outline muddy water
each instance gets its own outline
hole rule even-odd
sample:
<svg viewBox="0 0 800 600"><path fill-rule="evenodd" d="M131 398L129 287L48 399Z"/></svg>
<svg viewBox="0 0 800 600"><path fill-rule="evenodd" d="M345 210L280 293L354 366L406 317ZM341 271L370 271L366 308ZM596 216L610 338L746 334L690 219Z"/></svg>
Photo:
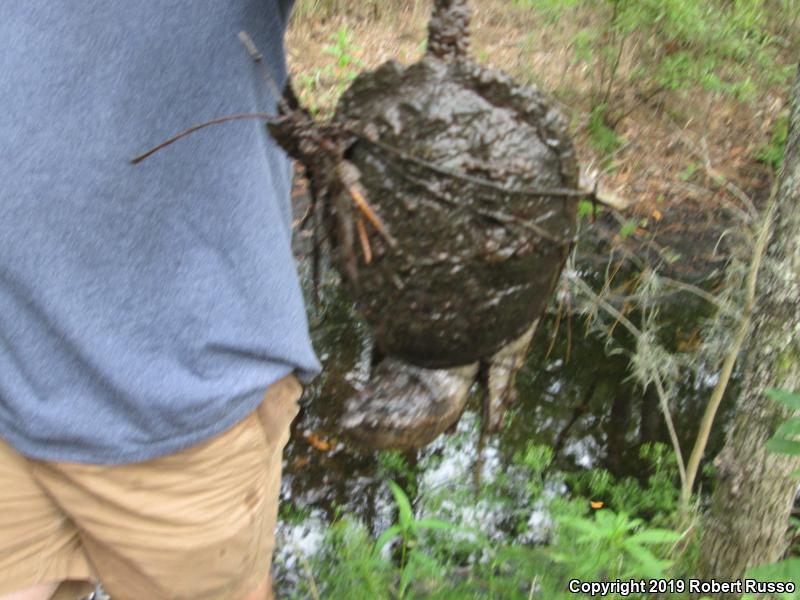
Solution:
<svg viewBox="0 0 800 600"><path fill-rule="evenodd" d="M535 337L526 365L517 377L518 400L507 430L487 440L480 457L485 478L509 465L514 455L532 442L556 448L555 468L565 471L603 466L617 476L647 476L638 455L641 444L654 441L669 443L654 391L643 392L631 380L626 356L608 354L605 339L586 334L581 316L572 316L569 336L565 318L555 333L555 308L551 308ZM314 552L326 527L339 511L357 515L375 532L381 532L392 520L392 502L386 487L379 454L358 449L339 437L335 422L353 385L366 376L370 347L367 327L356 315L333 278L323 283L321 308L312 311L312 328L316 347L325 364L325 373L310 387L287 450L283 490L282 524L276 565L279 582L287 586L298 571L297 554ZM479 458L480 402L475 392L455 434L442 436L434 444L406 458L413 469L404 487L416 487L420 492L455 481L469 481ZM687 378L680 385L674 417L685 454L690 451L690 443L715 380L713 376ZM676 347L690 338L701 317L702 304L681 295L661 310L666 322L660 334L667 347ZM721 428L717 428L707 455L714 455L723 443ZM630 348L634 342L621 332L616 342ZM730 396L723 404L721 417L724 421L731 408ZM556 340L548 355L548 348L554 335Z"/></svg>

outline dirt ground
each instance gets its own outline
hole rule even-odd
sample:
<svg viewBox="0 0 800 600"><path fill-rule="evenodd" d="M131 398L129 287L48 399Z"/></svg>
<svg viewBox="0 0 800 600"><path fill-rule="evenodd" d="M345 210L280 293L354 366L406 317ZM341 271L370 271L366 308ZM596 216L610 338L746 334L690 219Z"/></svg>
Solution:
<svg viewBox="0 0 800 600"><path fill-rule="evenodd" d="M635 222L636 230L625 238L667 247L667 252L690 261L709 259L717 263L717 239L735 216L747 211L748 202L758 206L766 197L773 176L769 167L754 160L756 149L769 141L771 129L786 102L780 89L772 90L747 103L699 89L684 94L668 93L644 101L634 90L621 89L615 101L625 114L615 129L624 143L611 157L600 155L592 145L586 127L589 116L589 91L593 75L584 63L575 60L571 40L582 23L580 17L568 23L549 23L532 9L520 7L510 0L485 0L473 3L472 54L480 63L506 71L522 82L536 85L552 94L570 122L583 171L599 172L601 184L629 204L623 218ZM302 101L324 115L332 113L337 98L356 73L392 59L408 64L423 55L430 2L411 0L396 6L365 2L360 10L331 11L329 16L296 14L286 41L291 72ZM630 69L631 56L623 53L620 70Z"/></svg>

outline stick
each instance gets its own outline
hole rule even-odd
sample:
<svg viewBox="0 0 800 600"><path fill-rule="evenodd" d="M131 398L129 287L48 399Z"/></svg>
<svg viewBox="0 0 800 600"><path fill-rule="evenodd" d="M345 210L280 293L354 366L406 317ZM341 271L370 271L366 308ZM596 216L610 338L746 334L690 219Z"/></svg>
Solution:
<svg viewBox="0 0 800 600"><path fill-rule="evenodd" d="M266 113L240 113L217 118L192 126L185 130L176 134L168 139L147 151L131 159L131 164L137 164L155 153L181 139L199 130L209 127L233 121L244 120L259 120L268 121L276 119L275 115L270 115Z"/></svg>
<svg viewBox="0 0 800 600"><path fill-rule="evenodd" d="M281 113L285 114L291 111L274 78L268 70L261 53L249 34L245 31L241 31L238 35L238 38L258 67L263 80L276 100Z"/></svg>

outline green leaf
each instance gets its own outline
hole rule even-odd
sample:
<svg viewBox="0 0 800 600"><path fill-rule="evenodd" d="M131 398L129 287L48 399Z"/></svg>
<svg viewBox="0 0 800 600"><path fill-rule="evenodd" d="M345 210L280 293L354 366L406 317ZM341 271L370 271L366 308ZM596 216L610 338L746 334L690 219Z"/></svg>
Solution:
<svg viewBox="0 0 800 600"><path fill-rule="evenodd" d="M629 219L624 223L620 229L619 234L620 238L624 240L631 235L636 231L637 225L636 221Z"/></svg>
<svg viewBox="0 0 800 600"><path fill-rule="evenodd" d="M800 417L792 417L780 425L776 431L774 437L779 438L791 438L800 435Z"/></svg>
<svg viewBox="0 0 800 600"><path fill-rule="evenodd" d="M674 531L663 529L649 529L635 533L629 539L629 541L639 544L653 544L674 543L680 539L681 535Z"/></svg>
<svg viewBox="0 0 800 600"><path fill-rule="evenodd" d="M617 516L612 510L608 509L601 509L594 512L595 520L598 524L605 526L613 526L615 519L616 521Z"/></svg>
<svg viewBox="0 0 800 600"><path fill-rule="evenodd" d="M689 165L679 174L679 178L683 181L688 181L694 174L698 170L699 166L694 163Z"/></svg>
<svg viewBox="0 0 800 600"><path fill-rule="evenodd" d="M578 206L578 216L581 220L587 218L593 214L594 210L594 206L592 202L588 200L580 200Z"/></svg>
<svg viewBox="0 0 800 600"><path fill-rule="evenodd" d="M785 390L781 390L772 388L768 388L764 393L769 398L784 405L793 410L800 410L800 394L789 392Z"/></svg>
<svg viewBox="0 0 800 600"><path fill-rule="evenodd" d="M414 529L414 519L412 507L407 496L399 486L394 481L388 481L388 484L394 496L398 509L399 524L402 529L406 531Z"/></svg>
<svg viewBox="0 0 800 600"><path fill-rule="evenodd" d="M670 561L659 559L648 550L643 547L626 540L625 547L633 561L637 563L638 568L635 574L650 578L661 578L671 565Z"/></svg>
<svg viewBox="0 0 800 600"><path fill-rule="evenodd" d="M800 442L774 437L767 441L766 446L768 450L773 452L795 456L800 456Z"/></svg>
<svg viewBox="0 0 800 600"><path fill-rule="evenodd" d="M390 527L381 534L375 543L375 555L380 554L384 547L389 543L401 533L401 529L399 525L395 524Z"/></svg>
<svg viewBox="0 0 800 600"><path fill-rule="evenodd" d="M440 530L447 531L455 531L461 529L457 526L439 519L431 518L427 518L416 521L416 527L419 529Z"/></svg>
<svg viewBox="0 0 800 600"><path fill-rule="evenodd" d="M756 579L763 582L770 581L792 581L798 586L800 586L800 558L796 557L792 557L772 564L762 565L751 568L744 577ZM783 597L796 597L796 595L788 596Z"/></svg>
<svg viewBox="0 0 800 600"><path fill-rule="evenodd" d="M585 534L590 539L602 539L607 536L604 531L594 522L578 517L560 519L560 521L565 527L573 529Z"/></svg>

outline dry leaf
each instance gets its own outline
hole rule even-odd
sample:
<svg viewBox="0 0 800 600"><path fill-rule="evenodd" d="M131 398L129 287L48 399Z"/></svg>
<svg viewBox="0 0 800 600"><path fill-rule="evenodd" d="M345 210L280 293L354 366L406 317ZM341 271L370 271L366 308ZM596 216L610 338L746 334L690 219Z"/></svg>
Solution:
<svg viewBox="0 0 800 600"><path fill-rule="evenodd" d="M314 433L307 435L306 439L311 446L320 451L325 452L329 451L331 449L331 445L328 441L316 434Z"/></svg>

